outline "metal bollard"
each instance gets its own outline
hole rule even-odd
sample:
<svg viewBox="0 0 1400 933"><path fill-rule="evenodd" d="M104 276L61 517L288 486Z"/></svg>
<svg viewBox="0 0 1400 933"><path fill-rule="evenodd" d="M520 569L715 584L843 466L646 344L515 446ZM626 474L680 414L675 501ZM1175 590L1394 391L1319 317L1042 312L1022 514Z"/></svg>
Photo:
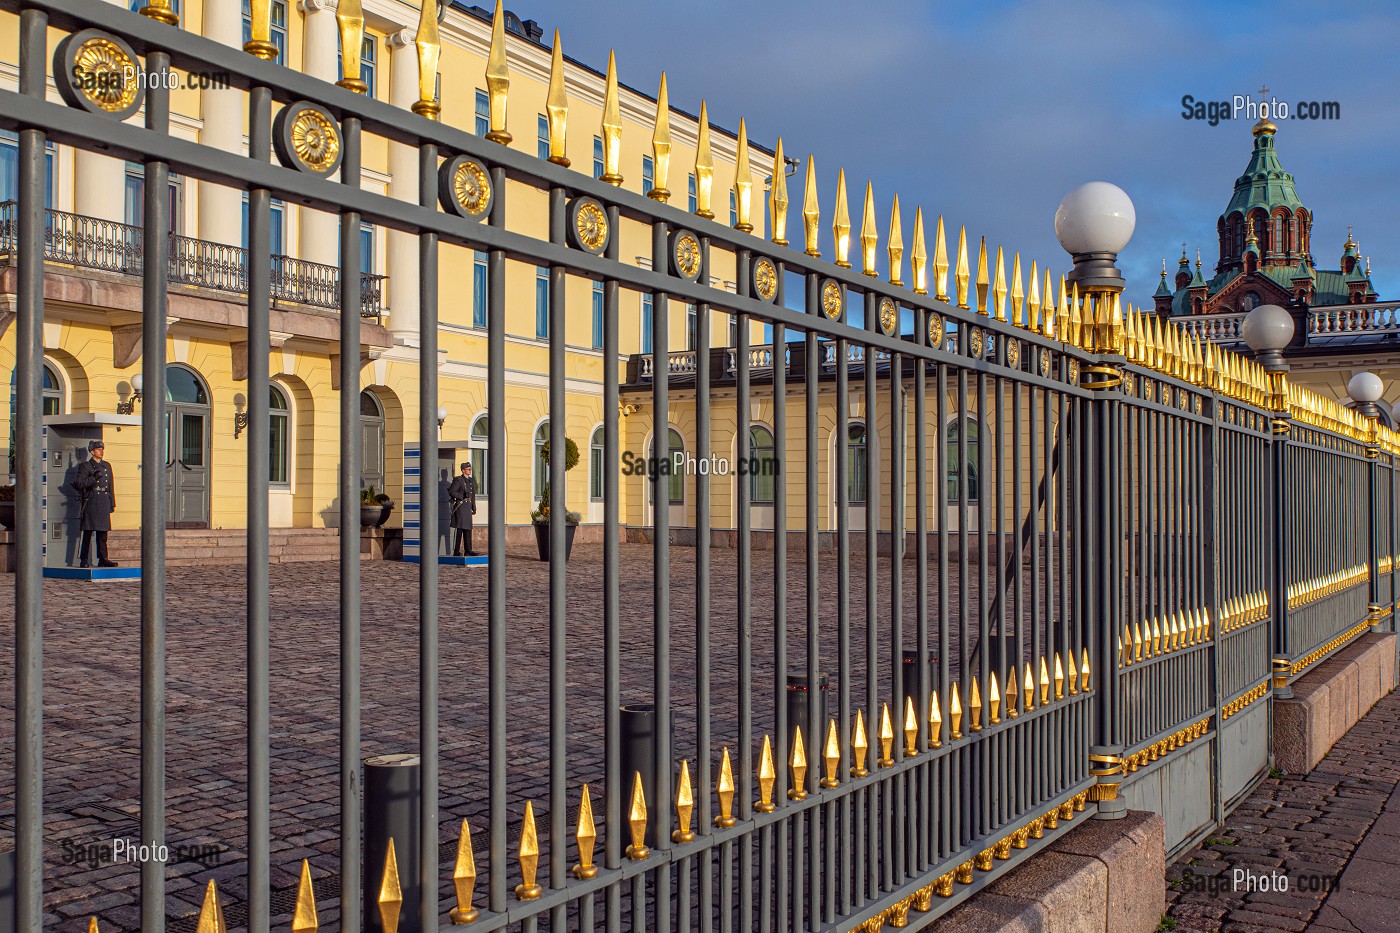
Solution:
<svg viewBox="0 0 1400 933"><path fill-rule="evenodd" d="M930 654L929 661L929 668L921 691L918 676L918 651L904 650L902 654L902 674L903 696L914 698L916 711L921 721L928 715L928 695L934 688L938 660ZM899 713L898 722L903 722L903 710Z"/></svg>
<svg viewBox="0 0 1400 933"><path fill-rule="evenodd" d="M421 875L419 856L419 821L421 805L420 760L416 754L390 754L365 759L364 766L364 844L365 858L363 876L364 930L368 933L384 933L378 904L384 877L389 838L393 839L402 898L398 930L416 930L421 927L419 890Z"/></svg>
<svg viewBox="0 0 1400 933"><path fill-rule="evenodd" d="M655 770L656 738L656 713L654 704L633 704L620 706L621 748L621 797L625 818L630 802L636 772L641 774L643 789L649 808L657 798L657 788ZM648 847L656 847L658 843L655 833L656 820L648 820L645 841ZM675 750L675 713L673 708L670 718L671 748Z"/></svg>
<svg viewBox="0 0 1400 933"><path fill-rule="evenodd" d="M786 677L786 696L789 749L775 750L775 755L784 761L791 750L793 726L802 725L804 743L810 760L819 760L825 735L825 724L830 720L830 683L828 675L822 675L819 680L820 698L820 719L814 723L808 721L808 680L806 674L790 674Z"/></svg>

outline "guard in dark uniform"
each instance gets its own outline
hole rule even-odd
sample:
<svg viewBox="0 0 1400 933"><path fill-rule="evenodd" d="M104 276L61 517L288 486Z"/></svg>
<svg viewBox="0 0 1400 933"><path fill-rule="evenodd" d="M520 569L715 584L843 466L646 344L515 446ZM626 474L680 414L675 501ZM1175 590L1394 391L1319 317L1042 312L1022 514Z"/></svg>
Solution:
<svg viewBox="0 0 1400 933"><path fill-rule="evenodd" d="M114 476L112 466L104 460L104 443L95 439L88 444L90 458L78 466L72 485L81 495L81 530L80 567L90 568L91 543L95 533L97 540L97 567L116 567L117 563L108 559L108 533L111 528L111 514L115 508Z"/></svg>
<svg viewBox="0 0 1400 933"><path fill-rule="evenodd" d="M453 551L454 556L477 556L472 549L472 540L473 516L476 511L476 485L472 473L472 465L465 461L461 466L461 474L454 478L448 489L450 508L450 526L456 530Z"/></svg>

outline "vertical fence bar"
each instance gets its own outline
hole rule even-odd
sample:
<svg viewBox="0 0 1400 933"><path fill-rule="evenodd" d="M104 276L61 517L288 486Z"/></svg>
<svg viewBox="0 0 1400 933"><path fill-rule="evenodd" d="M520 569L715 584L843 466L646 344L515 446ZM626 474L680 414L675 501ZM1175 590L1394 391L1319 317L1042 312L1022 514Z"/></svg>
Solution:
<svg viewBox="0 0 1400 933"><path fill-rule="evenodd" d="M820 761L822 748L821 721L825 698L821 685L819 526L818 467L820 461L819 416L821 351L818 331L809 329L806 334L804 430L806 434L805 518L806 530L806 656L807 702L802 724L804 741L812 762ZM810 838L805 839L801 814L793 820L794 834L798 842L794 866L793 930L803 928L801 844L805 841L808 847L807 884L811 929L820 924L821 854L817 830L820 822L820 811L814 807L808 811L812 830ZM807 275L807 312L815 321L820 317L820 285L817 275ZM794 786L795 793L815 790L819 767L808 767L806 787Z"/></svg>
<svg viewBox="0 0 1400 933"><path fill-rule="evenodd" d="M743 478L735 475L737 510L736 567L737 653L738 772L735 779L738 818L742 821L751 817L754 791L752 681L751 587L749 577L752 543L751 539L750 490ZM737 314L736 383L736 454L741 461L751 455L749 440L751 409L749 315ZM747 834L738 840L738 929L747 933L755 929L753 914L754 905L753 838ZM746 250L736 252L736 275L741 287L746 288L748 258ZM775 449L785 452L785 439L778 435L775 439ZM780 703L777 715L782 715Z"/></svg>
<svg viewBox="0 0 1400 933"><path fill-rule="evenodd" d="M603 407L604 440L603 615L604 690L604 763L605 819L604 865L615 870L620 865L622 840L620 754L620 590L619 505L621 486L618 465L620 461L619 413L619 282L610 278L605 282L603 347L604 365ZM609 933L617 933L621 924L621 883L608 885L606 897L605 928ZM605 256L616 263L620 255L620 236L616 235L620 216L618 207L607 207L609 236ZM707 799L709 785L702 785Z"/></svg>
<svg viewBox="0 0 1400 933"><path fill-rule="evenodd" d="M834 341L836 436L833 450L837 565L837 595L836 618L837 629L838 731L841 754L837 773L848 778L851 762L847 754L853 732L850 594L849 462L850 387L849 382L849 344L843 337ZM860 884L855 878L862 870L859 858L860 846L853 822L853 793L841 796L840 807L841 843L840 848L840 895L837 909L842 914L850 913L854 901L859 901Z"/></svg>
<svg viewBox="0 0 1400 933"><path fill-rule="evenodd" d="M507 759L506 550L506 475L505 322L506 277L505 252L491 249L488 256L488 358L487 391L489 479L491 484L488 508L488 664L489 852L488 907L493 912L503 912L507 905ZM504 168L491 167L492 196L488 219L492 227L504 229L506 222L506 180ZM616 837L616 809L607 814L608 841L614 842ZM610 807L617 799L617 788L610 782L607 790Z"/></svg>
<svg viewBox="0 0 1400 933"><path fill-rule="evenodd" d="M695 693L696 727L695 810L698 833L704 835L711 831L711 692L710 603L711 492L709 471L697 471L696 500ZM697 310L696 431L697 460L708 459L712 449L711 416L711 371L707 355L711 340L712 310L710 304L702 304ZM700 929L707 930L711 928L713 904L712 877L713 850L707 847L698 857L698 898ZM709 283L709 239L702 237L699 281ZM680 912L678 929L685 932L691 923L688 909ZM689 890L688 873L683 872L679 887L683 894Z"/></svg>
<svg viewBox="0 0 1400 933"><path fill-rule="evenodd" d="M45 223L46 137L41 130L21 129L18 194L16 365L16 518L18 547L15 581L15 844L16 848L15 921L17 930L41 930L43 919L43 585L42 572L43 524L42 477L46 458L42 435L43 320L44 316L43 264ZM46 93L46 12L27 8L20 13L19 60L19 93L42 100ZM152 470L143 475L143 519L153 498L146 493ZM143 457L145 464L148 447L143 433ZM143 426L152 420L143 413Z"/></svg>
<svg viewBox="0 0 1400 933"><path fill-rule="evenodd" d="M654 761L655 799L649 806L650 819L655 828L658 848L667 848L670 838L672 761L670 720L671 714L670 677L670 539L670 476L658 470L653 480L654 500L654 557L653 688L656 713ZM663 291L654 294L655 322L653 397L654 425L653 448L669 459L669 296ZM668 933L670 912L670 867L664 864L655 874L655 929L660 933ZM671 267L666 223L659 221L652 226L652 270L669 275Z"/></svg>
<svg viewBox="0 0 1400 933"><path fill-rule="evenodd" d="M874 349L867 340L862 343L861 358L864 378L865 454L865 493L866 659L866 719L871 748L877 748L880 710L878 607L878 573L879 483L872 481L871 466L880 463L877 396L878 388ZM881 787L874 781L866 792L867 834L865 851L868 898L879 897L884 872L889 870L889 859L882 856L881 840L889 838L880 825L882 810L880 804ZM863 321L866 332L874 331L878 320L877 296L872 291L864 295Z"/></svg>
<svg viewBox="0 0 1400 933"><path fill-rule="evenodd" d="M550 493L548 523L549 545L549 727L550 887L556 890L565 886L568 839L567 739L568 733L567 630L566 607L566 545L568 497L566 474L566 368L565 345L567 276L565 267L554 263L549 270L548 319L548 346L549 368L548 395L549 438L548 478ZM566 226L565 190L551 187L549 194L549 237L555 245L564 245ZM563 905L554 908L551 930L564 926ZM665 772L657 770L659 781Z"/></svg>
<svg viewBox="0 0 1400 933"><path fill-rule="evenodd" d="M922 359L914 357L915 424L916 594L916 642L915 649L917 670L914 702L919 725L915 746L921 750L929 748L933 725L929 718L930 676L928 612L928 507L927 363ZM930 779L934 768L926 764L915 781L918 802L917 843L914 865L917 871L927 871L934 860L930 848L934 807L931 792L934 785ZM921 308L914 313L913 327L916 340L926 334L928 313ZM940 589L946 583L940 577Z"/></svg>
<svg viewBox="0 0 1400 933"><path fill-rule="evenodd" d="M271 194L267 189L249 191L248 216L249 220L247 317L249 437L247 467L247 656L248 908L248 927L256 933L269 930L270 897L269 602L269 506L267 492L270 470L270 435L268 406L270 395ZM271 91L264 86L249 90L249 158L265 163L271 158Z"/></svg>
<svg viewBox="0 0 1400 933"><path fill-rule="evenodd" d="M773 532L774 589L773 594L773 618L774 674L773 695L775 723L774 732L778 753L786 747L791 724L787 720L786 684L787 666L787 571L788 548L786 469L787 428L786 405L787 398L786 331L784 326L775 323L772 329L773 418L774 444L782 474L774 483ZM746 251L741 251L737 266L744 270L740 275L740 294L751 294L751 258ZM777 277L775 303L783 306L785 289L785 271L783 263L775 262ZM787 785L787 769L779 769L782 776L777 785L778 790ZM740 507L746 511L752 504L751 487ZM747 426L743 443L748 444Z"/></svg>

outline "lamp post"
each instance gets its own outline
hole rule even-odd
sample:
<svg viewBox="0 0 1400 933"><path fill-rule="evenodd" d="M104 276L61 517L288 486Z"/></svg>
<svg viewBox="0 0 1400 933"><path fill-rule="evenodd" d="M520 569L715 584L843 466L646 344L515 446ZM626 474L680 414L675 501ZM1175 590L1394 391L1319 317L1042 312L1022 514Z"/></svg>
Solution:
<svg viewBox="0 0 1400 933"><path fill-rule="evenodd" d="M1097 781L1088 794L1096 803L1096 818L1110 820L1126 816L1126 802L1118 793L1124 771L1125 725L1121 712L1120 687L1112 645L1123 624L1123 557L1119 543L1125 533L1121 511L1113 506L1121 500L1121 472L1113 467L1122 462L1124 443L1113 390L1121 385L1124 330L1116 313L1125 282L1116 265L1117 255L1128 243L1135 225L1135 209L1125 192L1108 182L1090 182L1068 193L1053 218L1057 238L1075 264L1068 278L1086 298L1087 325L1092 329L1091 349L1111 356L1094 359L1081 368L1081 385L1095 393L1089 406L1089 422L1082 441L1082 462L1088 466L1077 479L1083 484L1079 521L1085 545L1080 560L1081 577L1087 581L1083 646L1064 645L1072 658L1077 648L1087 647L1093 662L1096 695L1094 729L1089 752L1090 773Z"/></svg>
<svg viewBox="0 0 1400 933"><path fill-rule="evenodd" d="M1388 614L1386 610L1393 595L1387 598L1386 605L1382 605L1380 598L1380 583L1377 569L1380 549L1379 530L1376 520L1380 477L1379 457L1380 453L1375 436L1375 427L1381 413L1378 403L1384 393L1384 383L1377 374L1367 371L1354 373L1348 383L1347 389L1359 413L1370 420L1370 429L1366 453L1369 463L1367 471L1370 508L1366 511L1370 525L1368 537L1368 615L1374 632L1381 632Z"/></svg>
<svg viewBox="0 0 1400 933"><path fill-rule="evenodd" d="M1288 563L1293 543L1288 540L1290 506L1287 477L1287 441L1291 428L1287 396L1286 375L1289 369L1282 352L1292 340L1295 332L1294 318L1284 308L1271 304L1256 306L1246 317L1242 325L1242 336L1267 374L1269 380L1272 436L1270 447L1269 508L1270 537L1275 546L1271 549L1269 597L1272 634L1272 688L1275 699L1286 699L1293 696L1290 683L1292 656L1289 634L1289 609L1287 603Z"/></svg>
<svg viewBox="0 0 1400 933"><path fill-rule="evenodd" d="M118 414L129 415L134 413L135 404L141 400L141 394L143 379L141 373L135 373L130 380L131 392L129 396L120 398L117 408Z"/></svg>
<svg viewBox="0 0 1400 933"><path fill-rule="evenodd" d="M437 410L437 424L440 432L444 426L448 413L447 408L439 406Z"/></svg>

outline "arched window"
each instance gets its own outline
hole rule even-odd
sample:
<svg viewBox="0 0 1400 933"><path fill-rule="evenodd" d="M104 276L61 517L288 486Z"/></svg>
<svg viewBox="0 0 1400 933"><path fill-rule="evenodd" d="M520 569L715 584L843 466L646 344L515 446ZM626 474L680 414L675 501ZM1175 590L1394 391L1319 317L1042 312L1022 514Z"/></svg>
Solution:
<svg viewBox="0 0 1400 933"><path fill-rule="evenodd" d="M272 486L290 488L290 462L291 458L290 423L290 412L287 400L281 389L271 385L269 392L270 464L269 481Z"/></svg>
<svg viewBox="0 0 1400 933"><path fill-rule="evenodd" d="M207 393L201 380L189 369L178 366L171 366L167 372L166 399L170 401L198 405L208 405Z"/></svg>
<svg viewBox="0 0 1400 933"><path fill-rule="evenodd" d="M774 501L774 494L776 467L774 436L768 428L762 425L753 425L750 431L750 456L748 468L750 472L750 502L755 505L771 505Z"/></svg>
<svg viewBox="0 0 1400 933"><path fill-rule="evenodd" d="M382 493L385 479L385 419L382 405L373 391L365 390L360 395L361 451L361 489L373 487L377 493Z"/></svg>
<svg viewBox="0 0 1400 933"><path fill-rule="evenodd" d="M594 430L590 439L589 450L589 479L590 499L595 502L604 500L604 428L600 425Z"/></svg>
<svg viewBox="0 0 1400 933"><path fill-rule="evenodd" d="M1248 291L1245 295L1242 301L1241 310L1246 312L1250 311L1259 306L1261 302L1259 294L1254 291Z"/></svg>
<svg viewBox="0 0 1400 933"><path fill-rule="evenodd" d="M469 460L473 467L473 475L476 481L478 499L488 496L489 424L488 416L484 414L477 417L471 427L469 434Z"/></svg>
<svg viewBox="0 0 1400 933"><path fill-rule="evenodd" d="M539 425L534 436L533 455L533 496L539 500L543 494L544 486L548 480L549 468L544 459L544 448L549 438L549 422L546 420Z"/></svg>
<svg viewBox="0 0 1400 933"><path fill-rule="evenodd" d="M868 453L866 427L860 423L851 423L848 428L847 466L848 504L861 504L865 502L868 494Z"/></svg>
<svg viewBox="0 0 1400 933"><path fill-rule="evenodd" d="M979 472L979 424L975 419L965 418L951 421L947 428L946 450L947 476L947 497L950 504L958 502L963 491L963 477L966 477L966 493L968 502L978 501L980 491ZM965 426L966 433L966 459L964 463L961 454L962 440L961 433Z"/></svg>
<svg viewBox="0 0 1400 933"><path fill-rule="evenodd" d="M42 386L42 414L46 416L63 414L64 405L63 386L54 368L47 361L43 363Z"/></svg>
<svg viewBox="0 0 1400 933"><path fill-rule="evenodd" d="M669 448L666 455L665 465L669 471L668 482L668 500L671 505L679 505L684 503L684 475L682 471L675 468L676 461L675 454L684 454L684 446L680 433L671 427L668 431ZM654 503L654 490L649 479L647 483L649 501ZM653 458L657 458L655 440L653 439L651 454Z"/></svg>

